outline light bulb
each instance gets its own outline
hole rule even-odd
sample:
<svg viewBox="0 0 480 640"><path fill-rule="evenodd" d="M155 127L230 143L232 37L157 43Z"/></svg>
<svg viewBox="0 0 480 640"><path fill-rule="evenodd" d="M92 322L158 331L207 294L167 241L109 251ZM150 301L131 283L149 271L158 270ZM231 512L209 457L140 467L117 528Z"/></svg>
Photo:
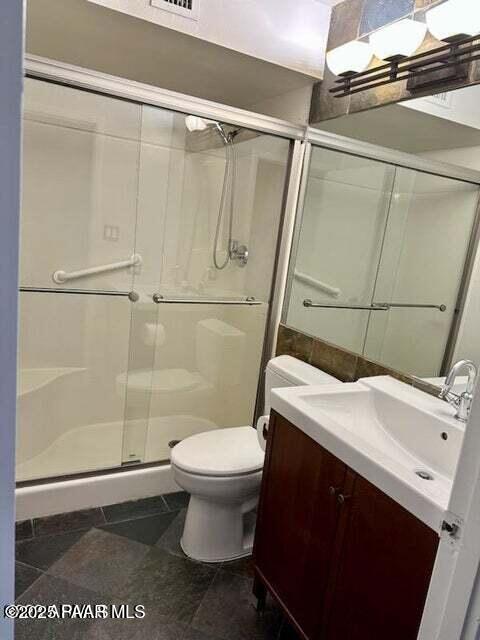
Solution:
<svg viewBox="0 0 480 640"><path fill-rule="evenodd" d="M373 56L371 48L369 43L357 41L351 41L328 52L326 57L328 66L333 73L338 76L361 72L366 70Z"/></svg>
<svg viewBox="0 0 480 640"><path fill-rule="evenodd" d="M377 58L388 61L413 55L422 43L425 37L427 29L426 24L407 18L381 28L377 31L371 34L369 39L373 52Z"/></svg>
<svg viewBox="0 0 480 640"><path fill-rule="evenodd" d="M480 2L477 0L447 0L447 1L427 11L426 16L427 26L431 34L437 39L441 41L449 41L457 39L462 36L473 36L480 33Z"/></svg>

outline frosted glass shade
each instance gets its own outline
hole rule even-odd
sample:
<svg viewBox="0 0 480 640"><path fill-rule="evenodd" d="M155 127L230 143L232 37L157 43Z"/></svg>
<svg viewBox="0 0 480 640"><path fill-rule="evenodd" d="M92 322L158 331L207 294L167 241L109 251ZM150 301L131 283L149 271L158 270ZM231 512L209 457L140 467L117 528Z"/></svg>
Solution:
<svg viewBox="0 0 480 640"><path fill-rule="evenodd" d="M469 36L473 36L480 33L480 2L477 0L446 0L448 1L427 11L426 16L427 26L431 34L437 39L447 41L462 35Z"/></svg>
<svg viewBox="0 0 480 640"><path fill-rule="evenodd" d="M369 39L372 50L376 57L382 60L391 60L400 57L407 57L413 55L417 50L425 38L427 28L426 24L409 19L404 19L386 26L371 34Z"/></svg>
<svg viewBox="0 0 480 640"><path fill-rule="evenodd" d="M337 76L353 73L357 73L366 70L373 56L371 48L369 43L357 41L351 41L328 52L326 58L328 67Z"/></svg>

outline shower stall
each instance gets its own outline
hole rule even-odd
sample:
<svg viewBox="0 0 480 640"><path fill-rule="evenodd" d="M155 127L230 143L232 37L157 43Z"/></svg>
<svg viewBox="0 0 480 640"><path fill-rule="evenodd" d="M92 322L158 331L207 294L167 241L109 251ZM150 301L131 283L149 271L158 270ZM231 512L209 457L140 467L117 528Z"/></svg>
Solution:
<svg viewBox="0 0 480 640"><path fill-rule="evenodd" d="M17 481L25 485L128 467L141 468L167 461L173 443L201 431L252 424L272 297L274 275L292 140L247 128L193 118L184 113L133 100L37 78L27 78L25 87L23 196L21 228L21 266L17 465Z"/></svg>

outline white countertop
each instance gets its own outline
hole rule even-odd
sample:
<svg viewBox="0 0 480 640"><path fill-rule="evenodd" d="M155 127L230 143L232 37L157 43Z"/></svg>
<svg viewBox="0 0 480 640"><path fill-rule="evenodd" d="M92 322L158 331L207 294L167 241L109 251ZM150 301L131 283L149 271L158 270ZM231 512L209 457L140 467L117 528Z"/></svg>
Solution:
<svg viewBox="0 0 480 640"><path fill-rule="evenodd" d="M355 383L344 383L276 389L272 391L271 404L273 409L363 477L381 490L438 533L448 506L455 469L463 439L464 425L454 418L454 410L446 403L387 376L364 379ZM424 480L415 474L416 470L426 470L433 476L433 480Z"/></svg>

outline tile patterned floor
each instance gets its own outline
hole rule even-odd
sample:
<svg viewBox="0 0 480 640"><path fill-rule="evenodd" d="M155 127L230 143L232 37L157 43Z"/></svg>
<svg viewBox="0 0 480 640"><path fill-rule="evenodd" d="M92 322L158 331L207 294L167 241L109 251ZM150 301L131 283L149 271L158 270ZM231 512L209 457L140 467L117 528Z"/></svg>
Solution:
<svg viewBox="0 0 480 640"><path fill-rule="evenodd" d="M249 559L214 565L191 561L183 554L179 542L183 526L187 501L187 494L179 493L17 523L16 572L16 597L18 603L45 604L77 603L145 605L146 618L134 620L17 620L15 640L293 640L292 632L273 603L269 602L264 614L257 614L252 590L253 571Z"/></svg>

